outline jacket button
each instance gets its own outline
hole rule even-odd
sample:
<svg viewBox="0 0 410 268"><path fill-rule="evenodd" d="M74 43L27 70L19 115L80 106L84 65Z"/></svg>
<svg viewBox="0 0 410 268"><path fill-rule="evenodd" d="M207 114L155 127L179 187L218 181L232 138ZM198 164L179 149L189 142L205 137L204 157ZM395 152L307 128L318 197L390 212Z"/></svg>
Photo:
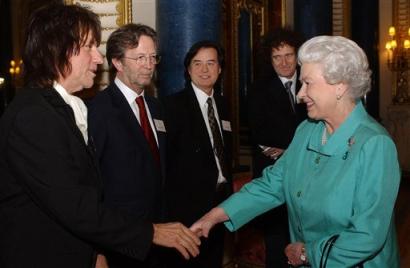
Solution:
<svg viewBox="0 0 410 268"><path fill-rule="evenodd" d="M320 163L320 156L319 156L315 159L315 163L318 164Z"/></svg>
<svg viewBox="0 0 410 268"><path fill-rule="evenodd" d="M298 191L297 193L297 197L300 197L301 195L301 191Z"/></svg>

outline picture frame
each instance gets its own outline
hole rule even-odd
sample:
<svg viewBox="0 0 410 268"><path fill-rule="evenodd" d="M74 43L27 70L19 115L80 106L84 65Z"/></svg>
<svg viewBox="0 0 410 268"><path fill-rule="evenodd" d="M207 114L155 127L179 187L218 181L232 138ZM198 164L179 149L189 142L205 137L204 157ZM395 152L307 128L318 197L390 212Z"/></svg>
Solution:
<svg viewBox="0 0 410 268"><path fill-rule="evenodd" d="M286 21L286 0L223 0L222 3L222 44L225 49L225 61L230 63L224 68L224 76L222 88L222 92L229 102L232 126L233 136L232 146L233 150L233 164L236 168L240 166L239 160L240 148L248 144L241 144L240 137L249 135L244 113L246 113L246 108L247 88L253 81L255 71L258 67L257 59L259 58L261 39L264 35L276 27L283 26ZM249 55L248 61L244 62L245 57L242 55ZM241 80L241 78L246 77L246 80ZM247 33L244 37L243 33Z"/></svg>
<svg viewBox="0 0 410 268"><path fill-rule="evenodd" d="M115 22L118 27L128 23L132 22L132 0L64 0L65 4L77 4L84 7L90 8L94 12L99 15L101 19L103 25L103 18L113 16L111 17L115 17Z"/></svg>
<svg viewBox="0 0 410 268"><path fill-rule="evenodd" d="M99 67L94 87L89 90L84 90L80 92L80 97L85 99L93 97L96 93L106 87L110 82L110 74L109 65L106 59L105 55L107 39L113 31L122 26L129 23L132 23L132 0L64 0L65 4L70 5L79 5L89 9L98 15L100 19L102 31L101 34L101 42L99 50L104 57L104 63Z"/></svg>

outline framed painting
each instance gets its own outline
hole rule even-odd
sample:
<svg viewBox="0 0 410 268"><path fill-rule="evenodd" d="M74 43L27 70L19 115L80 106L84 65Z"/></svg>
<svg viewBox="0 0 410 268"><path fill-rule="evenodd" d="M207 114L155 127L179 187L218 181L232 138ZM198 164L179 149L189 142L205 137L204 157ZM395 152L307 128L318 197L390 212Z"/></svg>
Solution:
<svg viewBox="0 0 410 268"><path fill-rule="evenodd" d="M231 119L233 127L233 160L235 168L240 166L239 156L240 154L240 147L244 148L250 147L247 143L249 135L246 120L246 102L248 90L253 81L255 76L261 68L259 63L262 50L261 43L263 36L275 27L282 26L285 22L286 9L285 8L285 0L222 0L222 7L223 14L222 19L222 43L226 51L225 58L227 64L225 68L224 78L222 91L224 96L228 99L230 105Z"/></svg>
<svg viewBox="0 0 410 268"><path fill-rule="evenodd" d="M132 0L65 0L65 4L77 4L90 9L99 15L101 19L102 25L117 26L121 26L127 23L132 22ZM115 25L112 25L114 21Z"/></svg>

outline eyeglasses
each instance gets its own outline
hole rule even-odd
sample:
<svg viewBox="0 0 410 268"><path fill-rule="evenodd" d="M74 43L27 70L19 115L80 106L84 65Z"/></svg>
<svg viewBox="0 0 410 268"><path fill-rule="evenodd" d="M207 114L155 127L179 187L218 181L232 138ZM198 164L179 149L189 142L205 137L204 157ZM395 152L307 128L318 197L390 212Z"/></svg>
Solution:
<svg viewBox="0 0 410 268"><path fill-rule="evenodd" d="M148 58L149 60L149 62L154 65L158 64L160 61L160 56L158 55L150 55L148 56L144 55L140 55L135 58L127 57L122 57L124 58L136 61L136 63L140 65L145 64L148 62Z"/></svg>

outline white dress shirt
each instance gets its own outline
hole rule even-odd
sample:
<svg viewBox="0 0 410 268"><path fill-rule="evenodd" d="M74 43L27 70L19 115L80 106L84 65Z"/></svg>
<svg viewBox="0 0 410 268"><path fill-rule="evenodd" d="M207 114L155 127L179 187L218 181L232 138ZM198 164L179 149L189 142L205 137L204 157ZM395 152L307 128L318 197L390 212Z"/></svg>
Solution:
<svg viewBox="0 0 410 268"><path fill-rule="evenodd" d="M69 94L63 86L55 81L54 82L53 87L59 94L63 99L72 109L73 110L76 124L80 131L81 132L86 144L88 144L88 133L87 112L87 108L84 103L81 99L73 95Z"/></svg>
<svg viewBox="0 0 410 268"><path fill-rule="evenodd" d="M209 125L208 112L208 106L207 101L208 97L211 97L213 100L213 106L216 120L218 124L220 132L221 131L223 131L221 129L219 117L217 108L213 96L214 90L212 90L211 96L208 96L206 93L197 87L191 82L191 84L193 88L202 113L211 143L212 147L214 146L214 143L211 129ZM215 163L216 162L218 170L218 179L217 183L223 183L227 181L225 177L223 175L221 167L217 157L214 152ZM221 132L222 141L223 140L223 136Z"/></svg>
<svg viewBox="0 0 410 268"><path fill-rule="evenodd" d="M297 76L297 72L295 71L294 75L289 80L288 78L279 76L279 78L284 86L286 82L290 81L292 82L291 89L290 89L295 101L294 104L299 103L297 98L296 97L296 90Z"/></svg>
<svg viewBox="0 0 410 268"><path fill-rule="evenodd" d="M155 126L150 112L149 107L146 102L144 95L145 91L143 90L141 94L139 95L122 82L121 80L116 77L114 81L114 82L126 99L132 110L139 123L141 124L140 117L139 108L135 101L137 97L143 96L144 98L144 102L148 117L150 125L153 131L158 147L159 147L158 140L158 139Z"/></svg>

